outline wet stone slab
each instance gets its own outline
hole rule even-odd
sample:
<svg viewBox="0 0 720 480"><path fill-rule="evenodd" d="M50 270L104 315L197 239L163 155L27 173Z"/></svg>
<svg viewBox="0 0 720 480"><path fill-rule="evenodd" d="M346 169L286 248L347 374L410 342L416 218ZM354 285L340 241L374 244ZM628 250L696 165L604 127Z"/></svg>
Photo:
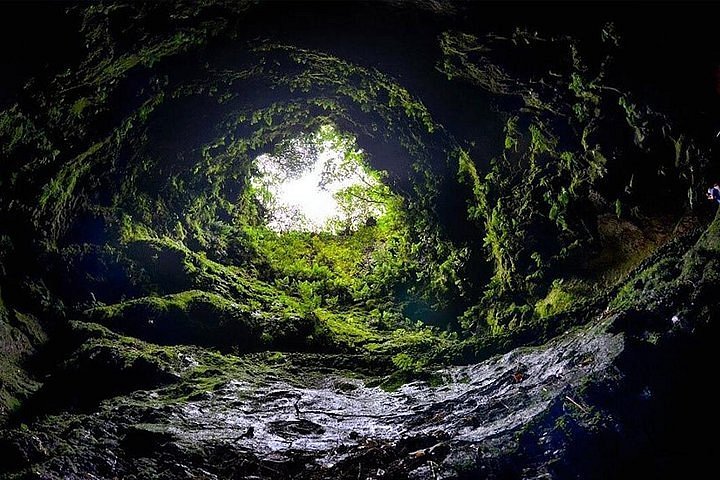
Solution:
<svg viewBox="0 0 720 480"><path fill-rule="evenodd" d="M611 334L602 323L562 335L544 346L519 349L474 365L448 367L437 372L445 381L440 387L417 381L390 392L331 368L298 370L284 377L273 369L261 368L253 375L242 369L226 374L226 379L184 399L171 398L166 390L139 391L105 401L90 413L50 416L6 441L42 479L118 478L203 479L297 478L302 479L428 479L453 478L470 469L481 476L502 458L511 458L520 434L538 421L552 424L566 413L584 413L592 411L574 391L590 379L612 373L625 346L622 334ZM532 441L541 467L561 455L546 430L540 430ZM543 471L523 470L522 478L542 478ZM312 363L323 358L303 359ZM217 376L217 369L207 371Z"/></svg>
<svg viewBox="0 0 720 480"><path fill-rule="evenodd" d="M607 367L621 350L622 340L597 328L568 334L543 347L520 349L475 365L448 368L439 372L448 382L436 388L422 382L407 384L395 392L387 392L378 387L368 387L360 380L331 375L311 388L299 388L276 378L259 384L231 380L203 398L177 406L161 421L179 445L222 444L252 452L260 458L275 459L301 451L312 454L318 464L326 466L342 460L345 449L371 441L395 442L404 439L430 437L447 441L475 444L518 429L546 410L559 397L568 402L576 402L564 394L583 379Z"/></svg>

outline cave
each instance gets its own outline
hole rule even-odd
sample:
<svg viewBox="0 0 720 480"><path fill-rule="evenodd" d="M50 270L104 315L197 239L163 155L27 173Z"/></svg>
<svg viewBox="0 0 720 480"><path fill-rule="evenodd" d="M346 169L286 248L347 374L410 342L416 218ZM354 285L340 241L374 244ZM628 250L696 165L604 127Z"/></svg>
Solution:
<svg viewBox="0 0 720 480"><path fill-rule="evenodd" d="M693 478L710 475L718 449L712 390L720 276L720 168L720 64L711 5L430 1L322 2L187 0L168 2L99 0L0 4L0 479L534 479Z"/></svg>

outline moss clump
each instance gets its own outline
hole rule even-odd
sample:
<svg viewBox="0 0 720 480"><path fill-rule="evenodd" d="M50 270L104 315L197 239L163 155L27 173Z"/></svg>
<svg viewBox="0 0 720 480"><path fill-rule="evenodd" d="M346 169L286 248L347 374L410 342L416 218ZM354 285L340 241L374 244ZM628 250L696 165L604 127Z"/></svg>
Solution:
<svg viewBox="0 0 720 480"><path fill-rule="evenodd" d="M370 326L367 318L367 314L361 311L352 311L341 313L335 313L322 309L317 309L315 312L324 328L327 328L329 334L334 341L341 345L346 345L352 348L372 348L372 345L383 340L383 332L374 329Z"/></svg>
<svg viewBox="0 0 720 480"><path fill-rule="evenodd" d="M47 339L44 330L34 316L13 310L9 311L5 305L0 294L0 424L11 413L18 409L23 401L25 400L39 388L40 384L26 369L25 363Z"/></svg>
<svg viewBox="0 0 720 480"><path fill-rule="evenodd" d="M547 318L566 311L572 308L575 304L577 299L569 285L565 285L563 281L555 281L545 298L536 303L535 308L535 313L540 319Z"/></svg>
<svg viewBox="0 0 720 480"><path fill-rule="evenodd" d="M256 350L263 347L260 337L260 326L247 307L231 301L216 294L195 290L160 297L147 297L111 306L94 308L87 312L89 319L107 326L116 331L148 341L164 344L192 344L218 347L225 349L236 349L240 351Z"/></svg>
<svg viewBox="0 0 720 480"><path fill-rule="evenodd" d="M609 308L617 310L623 310L639 304L649 302L652 298L651 293L655 294L661 289L672 289L678 278L679 270L678 257L670 257L668 258L660 258L658 261L643 269L622 285L616 295L610 303Z"/></svg>
<svg viewBox="0 0 720 480"><path fill-rule="evenodd" d="M697 277L700 271L704 271L708 272L712 270L720 252L720 210L719 208L714 220L702 235L692 250L685 256L682 267L682 276L688 278ZM713 265L708 265L707 261L712 261Z"/></svg>
<svg viewBox="0 0 720 480"><path fill-rule="evenodd" d="M665 327L670 324L671 317L681 322L694 321L708 321L716 316L714 305L717 304L716 286L720 277L717 273L720 269L720 215L716 215L715 219L701 235L693 232L683 237L679 237L660 249L649 259L641 265L627 281L622 284L609 304L609 309L617 311L637 311L646 312L648 318L660 320Z"/></svg>
<svg viewBox="0 0 720 480"><path fill-rule="evenodd" d="M50 370L48 377L41 387L31 399L23 404L20 416L25 417L41 412L54 412L66 409L82 409L94 406L99 400L144 388L162 386L176 381L183 366L182 360L174 348L149 344L134 338L118 335L97 324L73 321L68 324L66 344L62 346L69 352L65 358Z"/></svg>

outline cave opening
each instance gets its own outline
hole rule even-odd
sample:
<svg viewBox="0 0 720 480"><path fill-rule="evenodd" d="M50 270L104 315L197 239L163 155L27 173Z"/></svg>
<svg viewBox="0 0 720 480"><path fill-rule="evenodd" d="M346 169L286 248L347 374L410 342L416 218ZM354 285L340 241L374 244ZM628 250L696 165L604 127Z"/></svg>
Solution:
<svg viewBox="0 0 720 480"><path fill-rule="evenodd" d="M243 204L254 220L242 224L254 252L260 278L294 300L306 315L319 318L333 334L358 345L365 344L383 351L387 342L405 343L410 332L423 332L423 342L434 343L437 313L416 284L424 266L418 263L412 240L416 226L407 209L407 199L391 187L390 173L374 166L375 158L361 148L355 135L327 121L311 131L289 136L253 160L244 198L252 200Z"/></svg>
<svg viewBox="0 0 720 480"><path fill-rule="evenodd" d="M652 64L669 50L648 48L660 37L684 51L700 52L685 28L655 28L613 8L562 26L560 9L474 6L461 2L362 2L337 6L239 1L125 2L106 0L60 12L32 7L23 26L7 38L24 38L32 25L50 23L73 38L53 38L67 47L59 64L11 42L0 63L22 55L24 63L0 83L18 83L1 99L0 126L0 478L327 478L611 478L703 470L709 442L676 442L677 438L701 438L707 422L687 421L678 411L712 412L700 386L717 334L720 217L715 203L704 199L718 152L710 101L661 87L688 73L682 64L656 83ZM677 103L684 112L665 111Z"/></svg>
<svg viewBox="0 0 720 480"><path fill-rule="evenodd" d="M293 231L307 232L352 233L362 226L374 226L385 216L390 206L390 200L394 195L383 182L387 172L372 169L366 159L365 152L358 147L354 136L341 132L332 124L324 124L314 132L302 134L281 143L272 154L263 153L254 160L254 172L249 187L260 211L266 227L278 233Z"/></svg>

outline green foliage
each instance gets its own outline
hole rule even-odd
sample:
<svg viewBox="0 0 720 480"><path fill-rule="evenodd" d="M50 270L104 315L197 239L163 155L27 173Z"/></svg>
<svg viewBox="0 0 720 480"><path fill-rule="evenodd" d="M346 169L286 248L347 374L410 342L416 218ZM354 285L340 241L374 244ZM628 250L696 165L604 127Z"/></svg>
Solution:
<svg viewBox="0 0 720 480"><path fill-rule="evenodd" d="M81 115L84 110L91 105L91 101L86 97L82 97L74 102L71 110L73 114L77 116Z"/></svg>
<svg viewBox="0 0 720 480"><path fill-rule="evenodd" d="M643 146L648 135L647 129L648 125L639 111L638 106L628 98L628 96L623 95L618 98L618 103L624 112L627 123L634 131L634 139L637 146Z"/></svg>
<svg viewBox="0 0 720 480"><path fill-rule="evenodd" d="M259 219L276 231L300 230L338 232L348 232L368 223L375 223L385 212L395 196L383 182L387 174L371 169L352 135L338 131L334 125L324 124L313 134L304 134L280 144L272 155L262 155L255 160L254 168L257 172L251 178L247 195L257 202ZM319 219L306 216L302 203L313 201L306 198L295 198L296 204L288 203L292 199L282 198L282 193L287 193L290 183L299 179L304 183L317 180L314 192L318 197L329 191L338 208L329 219Z"/></svg>
<svg viewBox="0 0 720 480"><path fill-rule="evenodd" d="M383 341L383 331L373 327L366 312L356 309L340 313L333 313L332 311L324 309L317 309L315 312L321 322L329 331L333 339L340 345L347 345L353 348L369 348Z"/></svg>
<svg viewBox="0 0 720 480"><path fill-rule="evenodd" d="M78 272L67 314L93 303L85 318L108 326L124 335L106 333L84 353L120 351L122 371L157 354L163 371L174 368L178 343L245 352L267 349L360 352L383 356L397 369L412 375L457 356L462 341L416 321L442 311L438 325L454 326L458 310L465 330L502 337L536 322L568 312L584 293L553 280L583 255L598 213L612 212L618 192L605 192L612 163L635 158L625 149L605 141L605 119L618 129L618 112L639 145L648 146L659 136L649 111L607 82L606 57L595 66L582 56L579 44L569 37L549 37L519 29L504 37L445 32L439 40L443 55L439 68L450 78L467 81L491 93L505 127L497 156L490 160L461 149L418 98L391 77L325 53L260 41L238 50L233 62L217 66L198 61L204 45L238 37L236 25L204 4L167 6L169 31L146 31L133 20L161 11L152 2L128 6L124 13L102 3L79 10L89 54L76 68L29 92L26 106L0 111L0 150L6 160L0 176L0 213L13 212L2 220L30 217L19 239L48 239L37 257L53 265L27 269L62 278L64 268ZM268 228L268 193L253 185L258 155L269 154L280 160L286 177L295 175L313 162L323 142L344 153L340 162L327 165L322 182L345 178L361 166L370 185L353 185L337 194L344 215L326 232L274 232ZM699 182L701 149L684 136L672 138L672 169L662 160L658 166L680 174L684 188ZM550 50L547 67L526 75L508 62L522 59L537 46ZM467 216L452 226L441 206L467 204ZM628 287L618 297L618 304L628 304L638 290ZM211 387L207 371L197 370L197 388ZM688 261L688 270L697 272L707 250ZM374 158L360 147L391 153L394 158ZM108 30L125 16L133 28ZM220 10L237 13L244 7L233 1ZM397 165L390 173L375 171L371 165ZM617 43L610 28L601 32L606 43ZM234 363L220 358L207 362L223 368ZM623 198L623 210L632 211L632 200ZM483 270L485 257L493 267L489 276ZM0 316L13 313L0 304Z"/></svg>
<svg viewBox="0 0 720 480"><path fill-rule="evenodd" d="M484 186L476 167L472 160L466 152L460 151L458 157L458 180L462 183L469 185L472 189L473 199L468 202L468 217L474 220L479 220L483 211L476 204L483 201ZM514 144L511 145L510 149Z"/></svg>
<svg viewBox="0 0 720 480"><path fill-rule="evenodd" d="M626 282L619 290L617 294L610 304L610 308L617 309L624 309L629 308L635 305L641 300L645 290L650 291L657 289L660 284L671 282L677 278L677 261L672 259L664 259L647 268L642 270Z"/></svg>
<svg viewBox="0 0 720 480"><path fill-rule="evenodd" d="M516 151L518 144L519 137L518 126L519 116L513 116L509 117L504 128L505 134L506 135L504 145L505 150L512 151Z"/></svg>
<svg viewBox="0 0 720 480"><path fill-rule="evenodd" d="M39 200L40 207L44 208L52 203L56 212L60 213L67 203L71 201L75 196L75 188L82 176L86 174L91 166L86 160L90 157L98 152L103 147L103 143L96 143L64 167L56 177L48 184Z"/></svg>
<svg viewBox="0 0 720 480"><path fill-rule="evenodd" d="M381 114L385 115L398 108L405 118L403 123L416 125L428 133L433 133L437 127L425 106L410 95L408 91L389 78L376 71L368 71L330 55L284 46L274 46L269 44L258 48L261 53L273 50L286 53L293 62L304 67L303 71L294 78L289 78L274 71L272 73L280 83L292 89L307 92L314 88L323 88L329 85L335 86L336 93L348 97L365 112L377 107L378 98L388 98L387 107L383 108ZM354 76L361 78L359 85L350 84L347 79Z"/></svg>
<svg viewBox="0 0 720 480"><path fill-rule="evenodd" d="M416 371L423 367L418 363L418 361L414 359L409 355L405 353L400 353L392 357L393 364L400 370L412 371Z"/></svg>

